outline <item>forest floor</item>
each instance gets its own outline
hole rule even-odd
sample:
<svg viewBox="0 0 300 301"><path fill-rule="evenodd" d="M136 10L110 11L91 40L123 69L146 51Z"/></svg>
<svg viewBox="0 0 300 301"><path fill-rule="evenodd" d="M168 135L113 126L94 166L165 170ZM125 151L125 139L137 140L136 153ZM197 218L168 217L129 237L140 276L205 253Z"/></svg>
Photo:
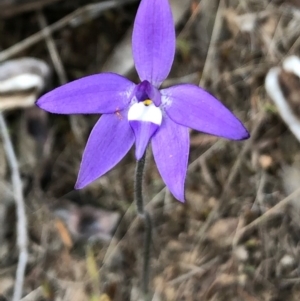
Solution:
<svg viewBox="0 0 300 301"><path fill-rule="evenodd" d="M151 148L148 152L145 179L145 199L153 220L153 246L151 254L150 300L173 301L296 301L300 300L300 145L297 139L282 120L277 108L266 92L265 78L271 67L281 67L284 59L291 55L300 55L300 1L234 0L170 0L175 16L177 35L177 47L175 60L171 73L164 86L185 82L200 85L218 98L241 119L251 133L251 138L244 141L230 141L192 131L188 174L186 182L186 203L177 202L166 189L154 163ZM133 150L112 170L83 190L74 190L81 157L89 133L99 116L93 115L64 116L47 114L33 106L25 109L10 109L4 113L19 162L25 199L29 238L28 248L29 256L23 291L24 301L77 301L142 300L140 290L142 270L143 238L143 222L137 217L133 196L133 179L135 163ZM0 62L23 57L41 58L50 66L52 73L46 87L46 92L65 82L87 75L105 71L119 72L138 83L130 51L132 26L139 1L107 1L114 4L98 11L87 6L97 1L69 0L36 0L32 6L26 6L24 0L14 4L0 4ZM12 300L18 257L15 205L11 192L10 171L2 144L0 146L0 300ZM281 81L281 87L287 97L294 94L294 107L300 121L300 84L298 76L292 75L292 80ZM45 26L44 20L49 24L61 24L48 35L41 31ZM33 34L37 37L30 45L25 43ZM57 54L60 63L54 61ZM37 3L47 4L40 8Z"/></svg>

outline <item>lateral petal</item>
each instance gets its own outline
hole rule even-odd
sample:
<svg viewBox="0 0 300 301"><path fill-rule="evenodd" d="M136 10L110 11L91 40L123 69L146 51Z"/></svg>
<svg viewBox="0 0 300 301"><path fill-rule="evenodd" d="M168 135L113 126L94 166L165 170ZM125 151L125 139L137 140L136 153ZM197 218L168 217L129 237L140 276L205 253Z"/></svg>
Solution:
<svg viewBox="0 0 300 301"><path fill-rule="evenodd" d="M101 176L114 167L125 155L129 151L135 141L134 134L127 120L127 111L125 110L114 114L108 114L101 117L94 127L90 135L85 149L83 155L79 173L75 188L80 189L87 185Z"/></svg>
<svg viewBox="0 0 300 301"><path fill-rule="evenodd" d="M131 99L134 89L136 85L127 79L117 74L111 73L103 73L89 76L70 82L51 91L41 97L36 103L40 108L52 113L63 114L79 114L102 113L100 114L112 113L122 110L127 107Z"/></svg>
<svg viewBox="0 0 300 301"><path fill-rule="evenodd" d="M233 140L241 140L249 138L249 133L238 118L233 115L224 105L213 96L198 86L186 84L182 84L161 90L163 104L168 115L174 122L199 131Z"/></svg>
<svg viewBox="0 0 300 301"><path fill-rule="evenodd" d="M176 123L166 116L164 116L161 126L152 138L152 148L155 161L158 169L166 185L175 198L182 202L185 202L184 193L184 184L187 170L189 151L189 133L187 128Z"/></svg>
<svg viewBox="0 0 300 301"><path fill-rule="evenodd" d="M140 3L134 24L132 42L134 60L136 69L141 81L146 80L158 88L169 74L174 59L175 49L175 29L171 9L168 0L142 0Z"/></svg>

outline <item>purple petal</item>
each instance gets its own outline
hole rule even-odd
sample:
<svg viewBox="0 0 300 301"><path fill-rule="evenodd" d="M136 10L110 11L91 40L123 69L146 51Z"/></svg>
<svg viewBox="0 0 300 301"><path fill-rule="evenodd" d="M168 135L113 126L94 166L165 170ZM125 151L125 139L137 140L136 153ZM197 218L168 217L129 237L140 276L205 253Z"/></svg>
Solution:
<svg viewBox="0 0 300 301"><path fill-rule="evenodd" d="M127 110L125 110L114 114L103 115L93 128L84 151L77 182L75 186L76 189L80 189L87 185L101 176L111 169L122 159L132 146L134 142L134 134L127 120Z"/></svg>
<svg viewBox="0 0 300 301"><path fill-rule="evenodd" d="M151 122L135 121L130 121L130 124L134 132L135 136L136 146L135 155L137 160L140 160L142 156L143 156L148 145L150 139L160 126Z"/></svg>
<svg viewBox="0 0 300 301"><path fill-rule="evenodd" d="M168 0L142 0L139 7L134 24L132 43L133 45L133 55L137 71L141 81L146 80L158 88L169 74L174 59L175 47L175 29L172 14Z"/></svg>
<svg viewBox="0 0 300 301"><path fill-rule="evenodd" d="M240 121L220 102L214 97L204 90L194 85L183 84L171 87L167 89L161 90L162 98L165 105L165 111L172 120L177 123L199 131L233 140L240 140L249 138L249 133Z"/></svg>
<svg viewBox="0 0 300 301"><path fill-rule="evenodd" d="M166 116L164 116L163 122L160 128L154 135L152 139L152 147L155 161L159 171L166 185L175 198L184 203L184 185L187 169L189 150L189 135L188 128L174 123L171 119Z"/></svg>
<svg viewBox="0 0 300 301"><path fill-rule="evenodd" d="M87 76L64 85L55 89L41 97L36 104L41 108L51 113L66 114L113 113L122 110L129 104L136 84L119 75L111 73L103 73L101 74Z"/></svg>

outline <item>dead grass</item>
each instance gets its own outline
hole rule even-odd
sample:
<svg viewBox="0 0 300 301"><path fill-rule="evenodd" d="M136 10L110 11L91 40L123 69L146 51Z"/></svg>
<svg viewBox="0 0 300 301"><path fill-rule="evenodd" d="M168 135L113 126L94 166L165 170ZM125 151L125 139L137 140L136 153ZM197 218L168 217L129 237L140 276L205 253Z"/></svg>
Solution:
<svg viewBox="0 0 300 301"><path fill-rule="evenodd" d="M221 99L247 126L251 133L251 139L243 142L234 142L217 139L191 131L190 167L186 183L186 205L175 202L165 189L149 151L145 189L149 208L154 220L151 282L152 300L251 301L295 301L300 299L299 269L300 211L298 194L285 198L299 188L299 143L283 123L264 89L264 79L270 67L279 66L286 56L300 53L300 11L298 1L273 1L247 0L207 1L192 1L188 14L178 22L178 44L176 58L170 81L175 82L191 78L197 85L200 81L205 88ZM29 260L26 275L23 300L117 300L140 300L139 284L141 279L143 226L136 218L135 209L132 205L133 189L134 156L131 152L116 168L82 191L73 191L85 139L98 116L80 116L75 125L65 116L45 116L25 110L10 112L7 117L20 161L26 201L30 237ZM119 44L132 23L137 5L133 4L109 10L94 20L85 20L75 27L65 26L52 35L68 80L99 71ZM0 295L9 300L12 294L17 255L15 240L15 217L10 195L3 192L10 189L8 172L0 146L0 182L8 189L2 191L4 216L0 220ZM39 30L36 12L29 12L0 20L0 49L7 49ZM123 217L109 240L98 239L86 226L100 221L84 209L85 205L117 212ZM85 2L64 0L50 5L42 11L49 23L56 22ZM34 56L45 60L52 65L44 40L19 52L17 56ZM59 84L58 76L54 74L50 89ZM76 128L80 128L83 141L75 135ZM57 215L57 211L65 213L66 220ZM137 80L133 71L130 78ZM300 90L295 86L296 96Z"/></svg>

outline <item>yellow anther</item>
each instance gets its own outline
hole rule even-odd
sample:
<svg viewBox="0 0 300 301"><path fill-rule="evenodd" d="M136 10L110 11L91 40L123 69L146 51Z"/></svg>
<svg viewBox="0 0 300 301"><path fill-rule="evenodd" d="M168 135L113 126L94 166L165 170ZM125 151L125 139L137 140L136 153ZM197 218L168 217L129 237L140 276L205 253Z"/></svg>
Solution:
<svg viewBox="0 0 300 301"><path fill-rule="evenodd" d="M143 102L145 106L148 106L152 104L152 100L148 99L144 101Z"/></svg>

